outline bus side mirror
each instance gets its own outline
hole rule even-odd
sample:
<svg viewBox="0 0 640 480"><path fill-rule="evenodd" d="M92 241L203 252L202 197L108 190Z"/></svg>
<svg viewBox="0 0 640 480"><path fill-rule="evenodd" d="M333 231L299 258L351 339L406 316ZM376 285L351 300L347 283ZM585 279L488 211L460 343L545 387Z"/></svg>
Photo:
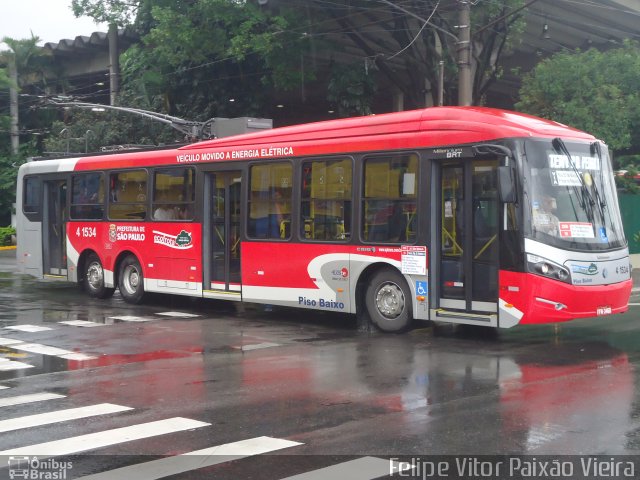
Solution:
<svg viewBox="0 0 640 480"><path fill-rule="evenodd" d="M512 168L508 166L498 166L498 189L500 200L504 203L516 203L516 194L515 181Z"/></svg>

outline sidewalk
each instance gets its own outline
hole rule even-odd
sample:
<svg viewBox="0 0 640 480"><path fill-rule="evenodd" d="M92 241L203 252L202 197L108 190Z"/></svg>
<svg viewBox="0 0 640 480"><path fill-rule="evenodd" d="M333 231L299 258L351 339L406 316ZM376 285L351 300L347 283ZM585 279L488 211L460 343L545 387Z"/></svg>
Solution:
<svg viewBox="0 0 640 480"><path fill-rule="evenodd" d="M0 247L0 272L17 272L16 251L16 247Z"/></svg>

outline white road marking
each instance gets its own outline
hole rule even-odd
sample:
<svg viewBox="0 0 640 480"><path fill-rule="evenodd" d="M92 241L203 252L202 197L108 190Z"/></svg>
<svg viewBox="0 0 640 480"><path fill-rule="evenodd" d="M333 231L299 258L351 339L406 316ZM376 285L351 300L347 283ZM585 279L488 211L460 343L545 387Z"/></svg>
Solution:
<svg viewBox="0 0 640 480"><path fill-rule="evenodd" d="M168 316L170 317L185 318L189 318L198 317L201 315L188 313L171 311L169 312L164 312L156 313L156 315Z"/></svg>
<svg viewBox="0 0 640 480"><path fill-rule="evenodd" d="M233 348L244 351L249 351L267 348L281 346L280 344L268 342L262 342L264 343L255 344L251 344L239 346L234 346Z"/></svg>
<svg viewBox="0 0 640 480"><path fill-rule="evenodd" d="M400 471L409 470L413 468L409 464L405 463L398 464L387 459L367 456L319 469L285 478L281 480L321 480L332 479L369 480L389 476L390 472L395 472L399 474Z"/></svg>
<svg viewBox="0 0 640 480"><path fill-rule="evenodd" d="M11 388L6 386L1 385L0 386L0 390L7 389Z"/></svg>
<svg viewBox="0 0 640 480"><path fill-rule="evenodd" d="M21 455L28 456L47 457L67 455L117 444L182 431L198 428L211 425L207 423L180 417L174 417L168 419L109 430L48 442L26 446L0 451L0 455L13 456Z"/></svg>
<svg viewBox="0 0 640 480"><path fill-rule="evenodd" d="M4 358L0 358L0 371L8 371L25 369L30 368L34 368L34 366L32 365L17 361L11 360Z"/></svg>
<svg viewBox="0 0 640 480"><path fill-rule="evenodd" d="M146 322L154 320L150 318L149 318L133 316L114 316L112 317L108 317L108 319L119 320L119 321L130 322Z"/></svg>
<svg viewBox="0 0 640 480"><path fill-rule="evenodd" d="M58 356L59 358L68 359L66 360L85 361L94 359L98 358L97 357L81 353L75 352L71 353L59 355Z"/></svg>
<svg viewBox="0 0 640 480"><path fill-rule="evenodd" d="M17 326L13 326L5 327L5 328L10 330L26 332L32 333L44 331L53 330L53 329L54 328L35 325L15 325Z"/></svg>
<svg viewBox="0 0 640 480"><path fill-rule="evenodd" d="M0 346L9 346L17 344L24 343L22 340L11 339L9 338L4 338L0 337Z"/></svg>
<svg viewBox="0 0 640 480"><path fill-rule="evenodd" d="M301 443L287 440L263 436L246 440L215 446L179 455L116 469L84 477L81 480L109 480L115 478L126 478L140 480L153 480L239 459L301 445Z"/></svg>
<svg viewBox="0 0 640 480"><path fill-rule="evenodd" d="M103 323L94 322L82 320L70 320L72 321L67 321L57 322L60 324L72 326L87 327L96 327L105 326L105 324Z"/></svg>
<svg viewBox="0 0 640 480"><path fill-rule="evenodd" d="M34 343L20 343L9 346L14 349L38 354L55 356L72 360L84 360L95 359L97 357L84 354L55 347Z"/></svg>
<svg viewBox="0 0 640 480"><path fill-rule="evenodd" d="M4 420L0 420L0 433L45 425L95 416L121 412L133 409L129 407L107 403L67 409Z"/></svg>
<svg viewBox="0 0 640 480"><path fill-rule="evenodd" d="M1 398L0 401L0 407L14 406L23 404L49 400L56 399L65 398L65 395L63 395L52 393L40 393L36 394L30 394L11 397Z"/></svg>

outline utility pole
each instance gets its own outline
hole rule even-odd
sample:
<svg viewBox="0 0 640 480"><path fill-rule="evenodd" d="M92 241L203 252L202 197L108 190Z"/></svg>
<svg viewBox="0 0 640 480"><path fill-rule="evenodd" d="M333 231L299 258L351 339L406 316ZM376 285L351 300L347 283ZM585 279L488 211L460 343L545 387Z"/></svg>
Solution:
<svg viewBox="0 0 640 480"><path fill-rule="evenodd" d="M19 150L19 121L18 98L18 74L15 53L13 53L8 63L9 74L11 82L10 91L10 127L11 149L12 154L17 155Z"/></svg>
<svg viewBox="0 0 640 480"><path fill-rule="evenodd" d="M457 53L459 74L458 83L458 106L469 106L472 102L471 54L470 31L471 24L469 0L458 0L459 11L458 24L459 31L457 44Z"/></svg>
<svg viewBox="0 0 640 480"><path fill-rule="evenodd" d="M119 90L119 78L120 74L119 61L118 30L117 24L113 23L109 25L108 35L109 55L110 64L109 68L110 88L110 105L115 105Z"/></svg>

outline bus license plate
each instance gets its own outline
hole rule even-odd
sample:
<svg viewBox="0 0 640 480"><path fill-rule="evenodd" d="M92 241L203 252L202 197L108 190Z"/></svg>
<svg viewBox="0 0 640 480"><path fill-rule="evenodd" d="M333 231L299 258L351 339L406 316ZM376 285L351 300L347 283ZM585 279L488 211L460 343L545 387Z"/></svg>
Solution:
<svg viewBox="0 0 640 480"><path fill-rule="evenodd" d="M597 316L610 315L612 312L612 310L610 306L602 306L597 308Z"/></svg>

